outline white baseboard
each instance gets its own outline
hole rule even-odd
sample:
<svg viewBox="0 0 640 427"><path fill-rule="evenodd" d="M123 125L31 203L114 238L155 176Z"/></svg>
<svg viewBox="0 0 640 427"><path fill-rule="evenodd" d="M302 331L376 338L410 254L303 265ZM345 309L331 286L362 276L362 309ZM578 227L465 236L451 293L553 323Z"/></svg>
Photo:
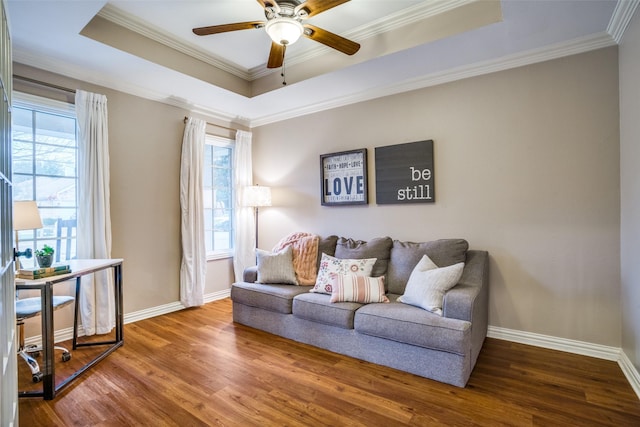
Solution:
<svg viewBox="0 0 640 427"><path fill-rule="evenodd" d="M58 343L62 341L71 340L73 337L73 326L68 328L60 329L54 331L54 343ZM41 341L42 335L36 335L38 336L25 337L25 346L36 345L41 345L42 339ZM83 336L82 329L79 329L78 336Z"/></svg>
<svg viewBox="0 0 640 427"><path fill-rule="evenodd" d="M216 292L208 294L204 296L204 302L207 303L226 298L230 297L230 289L226 289L226 290Z"/></svg>
<svg viewBox="0 0 640 427"><path fill-rule="evenodd" d="M640 374L621 348L613 347L545 335L489 326L487 336L491 338L499 339L545 348L603 359L617 362L626 378L629 382L639 399L640 397Z"/></svg>
<svg viewBox="0 0 640 427"><path fill-rule="evenodd" d="M555 350L613 361L617 362L636 394L640 399L640 374L633 364L623 351L619 348L539 334L497 327L489 326L487 336L493 338ZM124 319L125 324L130 323L181 310L186 307L178 301L160 306L125 314ZM54 342L69 340L73 338L73 327L54 331ZM207 303L226 298L230 296L230 290L224 290L204 295L204 302ZM25 345L37 344L41 343L41 335L25 339ZM80 328L79 336L83 336L82 328Z"/></svg>
<svg viewBox="0 0 640 427"><path fill-rule="evenodd" d="M180 301L175 302L131 313L125 314L124 319L125 324L134 322L177 311L186 308ZM204 295L204 303L208 303L214 301L226 298L230 296L230 289L220 291Z"/></svg>
<svg viewBox="0 0 640 427"><path fill-rule="evenodd" d="M127 324L181 310L187 308L180 302L175 302L130 313L124 314L124 323ZM54 342L59 342L73 339L73 327L61 329L54 331ZM204 295L204 303L207 303L226 298L230 296L230 289L220 291ZM41 335L25 338L25 345L39 345L41 342ZM79 328L78 336L84 336L84 330L81 324Z"/></svg>
<svg viewBox="0 0 640 427"><path fill-rule="evenodd" d="M640 399L640 375L638 371L630 360L625 353L621 350L621 357L618 362L625 376L633 389Z"/></svg>
<svg viewBox="0 0 640 427"><path fill-rule="evenodd" d="M619 361L621 352L621 348L606 346L551 336L508 329L489 326L487 336L493 338L556 350L608 360L615 361Z"/></svg>

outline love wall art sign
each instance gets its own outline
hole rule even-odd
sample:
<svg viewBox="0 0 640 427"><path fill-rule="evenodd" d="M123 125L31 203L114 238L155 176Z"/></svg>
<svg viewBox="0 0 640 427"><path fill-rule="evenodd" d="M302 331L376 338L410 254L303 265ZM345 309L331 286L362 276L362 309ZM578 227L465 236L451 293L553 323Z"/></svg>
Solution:
<svg viewBox="0 0 640 427"><path fill-rule="evenodd" d="M321 185L321 204L328 206L364 204L368 204L367 173L367 149L356 150L320 155Z"/></svg>
<svg viewBox="0 0 640 427"><path fill-rule="evenodd" d="M376 204L402 204L435 203L434 172L433 140L422 141L375 148L376 192Z"/></svg>

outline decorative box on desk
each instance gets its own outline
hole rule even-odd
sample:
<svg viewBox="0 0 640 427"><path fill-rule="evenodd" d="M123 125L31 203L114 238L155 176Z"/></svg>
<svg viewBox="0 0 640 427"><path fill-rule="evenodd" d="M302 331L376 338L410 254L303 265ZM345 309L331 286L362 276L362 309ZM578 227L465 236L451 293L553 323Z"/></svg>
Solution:
<svg viewBox="0 0 640 427"><path fill-rule="evenodd" d="M92 259L88 260L72 260L68 262L71 272L32 280L20 278L15 278L16 290L28 289L40 291L42 309L41 316L43 359L43 391L29 391L19 392L20 397L42 396L46 401L54 398L56 393L65 387L80 375L110 354L123 344L123 304L122 281L122 267L123 259ZM104 351L56 386L55 382L53 308L53 286L58 283L64 282L72 279L76 280L73 338L73 349L88 346L108 346ZM115 339L109 341L91 342L82 343L78 342L78 321L81 277L90 274L109 268L113 269L114 302L115 312Z"/></svg>

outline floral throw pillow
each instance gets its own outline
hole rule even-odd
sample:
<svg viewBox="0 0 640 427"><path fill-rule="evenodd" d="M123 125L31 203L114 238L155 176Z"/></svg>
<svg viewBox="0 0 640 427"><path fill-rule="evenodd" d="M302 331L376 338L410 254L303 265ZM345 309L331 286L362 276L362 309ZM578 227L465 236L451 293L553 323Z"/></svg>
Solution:
<svg viewBox="0 0 640 427"><path fill-rule="evenodd" d="M333 257L323 253L318 271L316 282L314 288L309 292L331 294L333 287L331 274L342 275L347 275L352 274L364 276L370 276L373 267L377 259L376 258L358 259L341 259Z"/></svg>

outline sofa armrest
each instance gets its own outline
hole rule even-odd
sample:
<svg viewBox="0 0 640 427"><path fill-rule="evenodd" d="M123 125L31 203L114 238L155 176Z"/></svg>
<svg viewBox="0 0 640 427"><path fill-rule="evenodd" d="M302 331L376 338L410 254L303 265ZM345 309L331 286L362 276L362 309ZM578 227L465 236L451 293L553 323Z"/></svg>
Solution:
<svg viewBox="0 0 640 427"><path fill-rule="evenodd" d="M462 277L458 284L446 294L443 304L443 316L464 320L471 322L471 339L470 348L471 366L474 366L486 336L488 328L489 266L488 251L468 251L465 266Z"/></svg>
<svg viewBox="0 0 640 427"><path fill-rule="evenodd" d="M246 282L251 283L255 283L257 280L257 266L247 267L243 272L243 281Z"/></svg>
<svg viewBox="0 0 640 427"><path fill-rule="evenodd" d="M468 250L467 257L462 276L458 284L446 293L443 302L443 317L452 318L469 321L473 323L477 321L487 323L488 311L488 252L484 251Z"/></svg>

